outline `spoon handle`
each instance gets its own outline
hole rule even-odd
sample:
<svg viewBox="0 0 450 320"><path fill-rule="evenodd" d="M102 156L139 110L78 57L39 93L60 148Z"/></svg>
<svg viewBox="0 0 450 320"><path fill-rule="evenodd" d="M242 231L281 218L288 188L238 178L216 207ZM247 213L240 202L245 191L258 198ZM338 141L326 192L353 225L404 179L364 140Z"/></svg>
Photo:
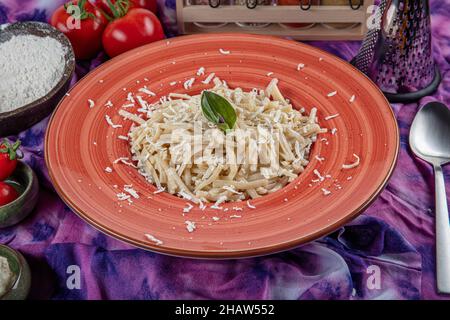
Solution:
<svg viewBox="0 0 450 320"><path fill-rule="evenodd" d="M450 293L450 229L449 216L447 204L444 177L441 166L436 165L434 166L435 176L435 185L436 207L436 248L437 282L437 288L440 293Z"/></svg>

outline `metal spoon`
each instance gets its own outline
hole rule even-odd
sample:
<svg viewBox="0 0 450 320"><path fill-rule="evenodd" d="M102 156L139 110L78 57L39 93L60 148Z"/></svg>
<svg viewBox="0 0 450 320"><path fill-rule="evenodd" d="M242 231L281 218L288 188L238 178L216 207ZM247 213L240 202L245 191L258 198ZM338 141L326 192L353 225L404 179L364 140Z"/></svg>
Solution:
<svg viewBox="0 0 450 320"><path fill-rule="evenodd" d="M450 111L444 104L437 102L431 102L422 107L415 117L411 127L409 139L410 146L412 150L417 156L433 165L435 174L436 228L436 257L437 279L437 288L440 293L450 293L450 227L443 171L441 166L450 162Z"/></svg>

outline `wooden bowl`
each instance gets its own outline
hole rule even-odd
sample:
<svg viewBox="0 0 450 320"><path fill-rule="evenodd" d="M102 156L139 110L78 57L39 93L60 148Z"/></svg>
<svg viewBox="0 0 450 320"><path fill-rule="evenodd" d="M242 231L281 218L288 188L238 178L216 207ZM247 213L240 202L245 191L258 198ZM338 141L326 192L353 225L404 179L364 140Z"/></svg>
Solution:
<svg viewBox="0 0 450 320"><path fill-rule="evenodd" d="M25 300L29 293L31 285L31 275L30 268L26 260L22 254L18 251L12 248L5 245L0 244L0 256L4 257L7 259L9 266L11 270L14 275L14 279L4 294L0 296L0 300Z"/></svg>
<svg viewBox="0 0 450 320"><path fill-rule="evenodd" d="M33 102L11 111L0 113L0 136L5 136L18 133L30 127L50 114L62 98L69 88L70 83L75 67L75 60L72 46L66 36L62 33L48 24L39 22L18 22L6 26L0 33L0 43L6 42L16 35L33 35L41 37L52 37L61 43L65 49L65 69L62 77L53 89L44 96Z"/></svg>
<svg viewBox="0 0 450 320"><path fill-rule="evenodd" d="M19 161L16 169L12 175L6 179L6 182L14 186L18 189L20 196L15 200L9 203L0 207L0 230L18 223L28 216L33 210L37 203L39 190L39 185L37 177L33 170L26 163Z"/></svg>

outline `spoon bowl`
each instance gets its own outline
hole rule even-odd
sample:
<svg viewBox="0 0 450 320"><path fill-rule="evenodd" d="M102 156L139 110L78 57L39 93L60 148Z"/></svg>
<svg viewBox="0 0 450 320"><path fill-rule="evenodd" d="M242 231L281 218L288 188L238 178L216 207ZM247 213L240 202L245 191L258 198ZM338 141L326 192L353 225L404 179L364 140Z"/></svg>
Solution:
<svg viewBox="0 0 450 320"><path fill-rule="evenodd" d="M410 145L413 151L417 156L434 165L444 165L450 162L450 110L444 104L437 102L432 102L425 105L417 114L412 124L409 139Z"/></svg>

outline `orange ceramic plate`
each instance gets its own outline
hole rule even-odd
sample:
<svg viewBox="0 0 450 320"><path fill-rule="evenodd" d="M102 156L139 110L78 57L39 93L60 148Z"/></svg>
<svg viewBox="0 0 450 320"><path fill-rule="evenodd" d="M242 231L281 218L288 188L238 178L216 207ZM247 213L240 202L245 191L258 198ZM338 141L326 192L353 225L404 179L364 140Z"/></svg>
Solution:
<svg viewBox="0 0 450 320"><path fill-rule="evenodd" d="M169 254L193 257L218 258L253 256L285 250L326 235L358 215L380 192L392 173L398 153L399 139L397 124L388 102L374 84L350 65L336 57L304 44L265 36L231 34L188 36L160 42L136 49L100 66L77 84L60 104L51 119L46 138L46 159L50 174L58 193L78 215L97 228L114 237L143 248ZM257 209L248 208L245 202L226 204L227 212L209 209L202 211L196 207L185 217L181 213L187 202L167 193L154 194L155 187L149 184L131 167L121 164L111 164L118 157L131 157L127 142L117 139L117 135L126 135L132 124L116 114L129 92L135 92L144 85L157 94L150 102L172 92L184 92L183 83L192 76L197 79L189 93L197 93L208 87L200 82L212 71L232 87L241 87L245 89L264 88L273 76L278 78L281 91L297 108L305 107L308 112L313 106L317 107L320 124L328 129L337 128L337 132L321 135L313 149L309 166L296 180L278 192L250 201ZM118 201L116 195L128 183L142 195L130 205ZM353 153L361 156L361 163L357 168L342 171L342 164L354 162ZM310 182L317 178L312 169L318 169L321 174L332 176L319 183ZM123 124L123 128L115 129L106 124L105 115L110 115L114 123ZM195 221L197 229L190 234L186 229L185 220ZM159 245L143 237L147 233L164 242ZM200 67L207 69L205 76L195 76ZM88 108L88 98L95 102L95 108ZM327 121L323 118L338 113L338 117ZM104 106L109 99L115 106L108 108ZM113 167L113 173L105 173L105 167ZM332 193L324 196L322 188L328 189ZM233 211L234 206L242 207L243 211ZM222 54L219 49L228 50L231 54ZM305 65L303 69L297 70L299 62ZM213 216L221 217L218 222L212 221ZM316 159L315 155L325 158L322 162ZM327 97L332 91L337 91L336 95ZM243 216L231 218L231 214Z"/></svg>

